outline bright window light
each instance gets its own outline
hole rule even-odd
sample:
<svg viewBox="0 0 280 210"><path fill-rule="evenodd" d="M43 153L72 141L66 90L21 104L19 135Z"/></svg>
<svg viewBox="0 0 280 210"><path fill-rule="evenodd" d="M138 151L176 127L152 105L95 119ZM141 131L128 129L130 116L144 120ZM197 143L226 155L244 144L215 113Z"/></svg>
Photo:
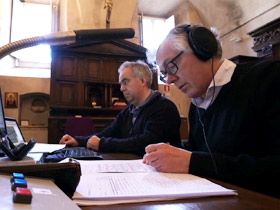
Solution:
<svg viewBox="0 0 280 210"><path fill-rule="evenodd" d="M146 17L144 16L142 20L143 30L143 46L148 49L148 55L150 62L155 62L156 58L155 56L156 54L157 49L168 33L175 25L174 16L169 17L171 18L165 19L160 18Z"/></svg>
<svg viewBox="0 0 280 210"><path fill-rule="evenodd" d="M175 26L174 16L169 17L171 18L165 19L149 17L143 17L142 21L143 31L143 46L147 49L148 49L147 55L149 62L155 64L156 62L156 52L159 46L167 35L170 30ZM163 82L158 78L158 82L159 84L163 84ZM158 77L160 75L158 71Z"/></svg>
<svg viewBox="0 0 280 210"><path fill-rule="evenodd" d="M12 25L11 42L23 39L32 37L39 36L51 33L51 6L43 4L23 3L19 1L14 1ZM22 61L46 63L50 63L51 61L50 47L47 45L41 45L32 47L20 50L11 54Z"/></svg>

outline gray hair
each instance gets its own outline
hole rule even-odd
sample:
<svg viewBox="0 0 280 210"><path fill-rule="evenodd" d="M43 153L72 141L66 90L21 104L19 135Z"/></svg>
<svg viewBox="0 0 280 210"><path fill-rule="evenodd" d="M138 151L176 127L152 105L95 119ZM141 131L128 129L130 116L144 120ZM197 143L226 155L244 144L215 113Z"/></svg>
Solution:
<svg viewBox="0 0 280 210"><path fill-rule="evenodd" d="M180 24L178 25L170 31L166 38L166 39L170 39L172 44L175 49L179 51L183 51L189 53L193 53L193 52L191 48L188 43L188 37L187 39L185 28L190 24ZM213 56L220 59L222 56L222 48L221 39L220 41L219 33L217 29L213 27L211 27L211 31L214 35L216 38L218 46L218 48L217 53Z"/></svg>
<svg viewBox="0 0 280 210"><path fill-rule="evenodd" d="M143 79L145 77L147 81L146 83L149 88L151 87L152 83L152 79L153 77L152 72L149 66L144 62L140 60L138 60L133 62L131 61L127 61L125 62L119 67L118 72L120 74L122 73L124 69L129 68L133 71L132 72L133 76L139 80Z"/></svg>

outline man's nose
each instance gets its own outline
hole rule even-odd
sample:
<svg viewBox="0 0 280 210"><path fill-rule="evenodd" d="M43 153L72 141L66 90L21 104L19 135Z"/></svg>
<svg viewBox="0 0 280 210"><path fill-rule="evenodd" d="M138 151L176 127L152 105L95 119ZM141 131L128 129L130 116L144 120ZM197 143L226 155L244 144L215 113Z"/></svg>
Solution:
<svg viewBox="0 0 280 210"><path fill-rule="evenodd" d="M175 81L179 78L175 75L171 75L167 74L167 80L166 80L168 85L169 84L176 82Z"/></svg>
<svg viewBox="0 0 280 210"><path fill-rule="evenodd" d="M123 92L125 89L125 85L121 84L120 88L120 92L121 90Z"/></svg>

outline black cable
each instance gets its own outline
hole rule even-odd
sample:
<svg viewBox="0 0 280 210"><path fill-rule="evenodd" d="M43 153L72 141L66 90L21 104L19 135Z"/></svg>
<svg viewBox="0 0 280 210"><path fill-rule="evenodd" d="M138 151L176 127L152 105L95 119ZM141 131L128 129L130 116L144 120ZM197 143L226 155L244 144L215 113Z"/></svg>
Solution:
<svg viewBox="0 0 280 210"><path fill-rule="evenodd" d="M206 146L211 158L213 165L217 178L219 177L218 171L217 167L216 162L213 155L211 150L208 144L207 138L204 126L204 123L202 121L200 112L195 100L194 101L194 105L195 103L197 113L198 115L199 121L200 123L202 128L203 136ZM213 57L212 59L212 78L213 84L214 84L212 97L210 103L208 107L213 103L215 94L215 86L214 71L213 64L214 66Z"/></svg>
<svg viewBox="0 0 280 210"><path fill-rule="evenodd" d="M210 148L208 144L208 143L205 131L204 124L202 121L200 112L197 106L196 107L199 118L199 121L202 127L202 130L205 143L208 151L211 157L211 158L213 165L217 178L219 177L218 172L218 171L214 157Z"/></svg>
<svg viewBox="0 0 280 210"><path fill-rule="evenodd" d="M212 57L211 61L212 59L212 69L211 67L212 76L213 86L214 84L213 89L213 91L212 98L208 107L211 106L214 100L215 94L215 88L216 88L214 76L215 76L214 73L214 62Z"/></svg>

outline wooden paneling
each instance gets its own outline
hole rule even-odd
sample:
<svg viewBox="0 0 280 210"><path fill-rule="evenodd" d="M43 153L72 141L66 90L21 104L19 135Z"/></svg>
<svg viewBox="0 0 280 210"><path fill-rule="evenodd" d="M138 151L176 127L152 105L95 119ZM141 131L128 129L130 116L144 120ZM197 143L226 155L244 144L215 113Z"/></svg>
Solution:
<svg viewBox="0 0 280 210"><path fill-rule="evenodd" d="M102 81L102 73L103 69L102 60L97 58L86 58L85 63L86 63L85 70L85 76L84 80L91 81L95 81L99 82Z"/></svg>
<svg viewBox="0 0 280 210"><path fill-rule="evenodd" d="M67 105L74 106L76 105L76 101L77 91L76 85L75 83L65 82L59 82L58 85L58 105Z"/></svg>
<svg viewBox="0 0 280 210"><path fill-rule="evenodd" d="M77 62L75 57L73 56L60 56L57 60L56 78L58 79L67 80L77 80L77 73L76 64Z"/></svg>
<svg viewBox="0 0 280 210"><path fill-rule="evenodd" d="M118 67L121 65L115 60L110 60L112 59L108 60L107 59L105 71L106 71L106 76L105 81L111 83L109 82L118 83Z"/></svg>

